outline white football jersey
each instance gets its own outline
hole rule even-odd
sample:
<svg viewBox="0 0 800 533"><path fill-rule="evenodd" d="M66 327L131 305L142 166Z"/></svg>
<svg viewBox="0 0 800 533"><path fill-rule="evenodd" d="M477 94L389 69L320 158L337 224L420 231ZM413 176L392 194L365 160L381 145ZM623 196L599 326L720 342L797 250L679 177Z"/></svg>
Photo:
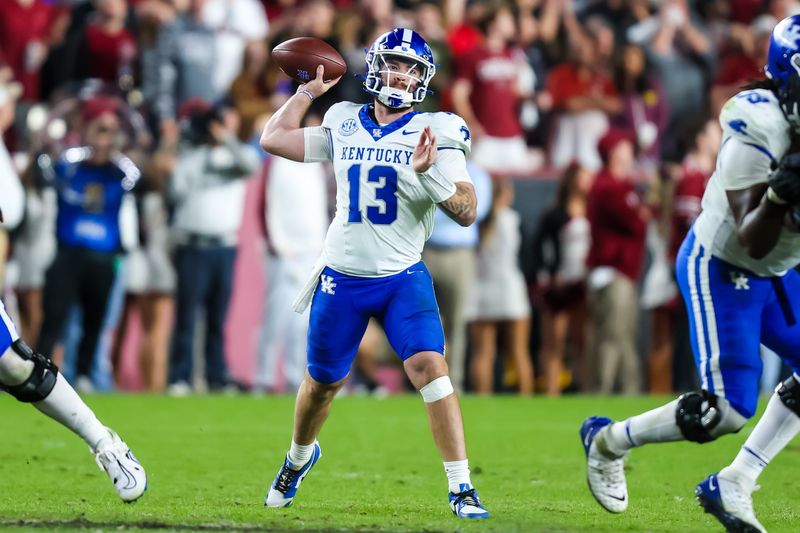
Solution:
<svg viewBox="0 0 800 533"><path fill-rule="evenodd" d="M435 164L453 182L464 181L472 183L465 165L470 148L470 133L460 116L448 113L424 113L412 112L385 126L375 123L369 111L369 105L342 102L332 106L325 115L322 126L328 137L328 150L321 150L317 153L306 153L305 161L332 159L337 184L336 213L327 233L324 249L325 264L333 269L346 274L373 277L395 274L420 261L422 249L432 230L436 205L422 186L413 168L412 158L414 149L424 128L430 126L435 136L439 152Z"/></svg>
<svg viewBox="0 0 800 533"><path fill-rule="evenodd" d="M763 259L755 259L749 256L738 242L736 234L736 223L727 199L726 191L744 189L760 183L767 183L772 164L778 162L788 150L791 142L791 129L781 110L776 96L770 90L756 89L741 92L727 102L720 115L720 121L723 131L723 141L717 158L716 169L709 182L702 200L702 211L694 225L695 233L701 244L716 256L730 263L762 276L780 275L800 263L800 234L784 228L775 247Z"/></svg>

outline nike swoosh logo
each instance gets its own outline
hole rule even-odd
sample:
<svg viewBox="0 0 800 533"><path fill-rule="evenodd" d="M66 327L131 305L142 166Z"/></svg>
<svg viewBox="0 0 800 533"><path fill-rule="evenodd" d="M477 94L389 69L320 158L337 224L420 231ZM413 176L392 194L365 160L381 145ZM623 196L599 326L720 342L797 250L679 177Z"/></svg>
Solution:
<svg viewBox="0 0 800 533"><path fill-rule="evenodd" d="M609 497L619 501L623 502L626 500L626 496L625 495L621 496L621 497L610 494L608 494Z"/></svg>
<svg viewBox="0 0 800 533"><path fill-rule="evenodd" d="M406 273L410 275L416 273L420 273L423 271L413 271L407 270Z"/></svg>
<svg viewBox="0 0 800 533"><path fill-rule="evenodd" d="M714 478L711 478L709 481L709 487L712 492L716 490L718 490L717 489Z"/></svg>
<svg viewBox="0 0 800 533"><path fill-rule="evenodd" d="M420 133L420 130L416 130L412 131L403 130L401 131L402 135L409 135L413 134Z"/></svg>

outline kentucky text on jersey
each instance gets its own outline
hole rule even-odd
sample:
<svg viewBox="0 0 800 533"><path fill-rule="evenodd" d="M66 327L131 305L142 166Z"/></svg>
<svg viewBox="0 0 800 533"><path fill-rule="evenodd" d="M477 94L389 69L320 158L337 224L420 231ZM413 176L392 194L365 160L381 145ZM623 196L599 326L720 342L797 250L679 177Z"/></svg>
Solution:
<svg viewBox="0 0 800 533"><path fill-rule="evenodd" d="M340 158L342 160L355 160L383 162L397 164L410 165L413 153L412 151L387 148L344 146L343 145Z"/></svg>

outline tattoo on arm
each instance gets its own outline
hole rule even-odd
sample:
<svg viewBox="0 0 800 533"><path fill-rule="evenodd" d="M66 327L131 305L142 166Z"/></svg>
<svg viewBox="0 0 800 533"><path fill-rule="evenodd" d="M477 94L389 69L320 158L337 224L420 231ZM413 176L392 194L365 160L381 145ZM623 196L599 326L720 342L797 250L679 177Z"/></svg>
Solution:
<svg viewBox="0 0 800 533"><path fill-rule="evenodd" d="M476 199L473 186L465 182L456 182L456 192L448 199L438 204L450 218L462 225L468 225L472 223L476 215L477 200Z"/></svg>

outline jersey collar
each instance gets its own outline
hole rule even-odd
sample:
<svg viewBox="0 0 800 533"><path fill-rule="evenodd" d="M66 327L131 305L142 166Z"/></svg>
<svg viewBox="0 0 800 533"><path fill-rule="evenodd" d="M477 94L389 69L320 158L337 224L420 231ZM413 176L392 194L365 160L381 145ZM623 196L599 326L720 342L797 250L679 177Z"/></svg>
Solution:
<svg viewBox="0 0 800 533"><path fill-rule="evenodd" d="M359 117L362 127L377 141L389 134L406 125L418 112L413 111L404 115L400 118L384 126L378 125L372 118L369 111L372 104L364 104L359 111Z"/></svg>

